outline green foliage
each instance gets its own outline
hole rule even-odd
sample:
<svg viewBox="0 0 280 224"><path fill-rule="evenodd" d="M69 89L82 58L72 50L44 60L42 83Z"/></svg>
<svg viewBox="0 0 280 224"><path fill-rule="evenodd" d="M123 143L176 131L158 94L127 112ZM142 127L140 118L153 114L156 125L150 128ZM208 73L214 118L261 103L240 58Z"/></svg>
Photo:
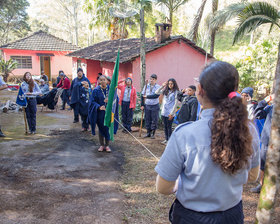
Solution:
<svg viewBox="0 0 280 224"><path fill-rule="evenodd" d="M1 59L0 62L0 73L2 74L4 81L8 81L7 80L11 72L15 69L16 69L17 65L17 62L16 62L11 59L7 61L6 61L3 59Z"/></svg>
<svg viewBox="0 0 280 224"><path fill-rule="evenodd" d="M271 26L270 30L276 25L279 29L280 27L280 14L276 8L268 3L264 2L255 2L253 3L247 3L245 8L243 9L241 13L238 14L238 27L235 32L233 43L237 42L240 39L244 36L244 34L248 33L254 30L261 25L266 24L270 24Z"/></svg>
<svg viewBox="0 0 280 224"><path fill-rule="evenodd" d="M265 94L270 91L272 86L277 58L278 46L276 41L269 39L271 40L267 40L259 41L253 45L251 45L244 49L244 53L243 54L238 61L235 62L235 65L239 72L240 76L240 84L239 86L240 90L248 86L252 87L258 92L263 92Z"/></svg>
<svg viewBox="0 0 280 224"><path fill-rule="evenodd" d="M2 7L0 7L0 44L3 44L8 42L17 38L19 38L26 34L30 29L28 23L27 24L28 16L26 10L29 5L28 1L26 0L6 0Z"/></svg>

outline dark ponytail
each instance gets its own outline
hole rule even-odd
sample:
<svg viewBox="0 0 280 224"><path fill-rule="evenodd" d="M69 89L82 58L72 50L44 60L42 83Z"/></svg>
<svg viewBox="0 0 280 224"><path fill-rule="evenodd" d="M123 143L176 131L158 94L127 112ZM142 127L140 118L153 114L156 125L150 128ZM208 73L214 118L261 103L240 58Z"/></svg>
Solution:
<svg viewBox="0 0 280 224"><path fill-rule="evenodd" d="M248 127L249 123L247 110L240 97L236 97L229 98L228 95L232 92L237 90L239 77L238 72L235 67L228 63L219 61L215 61L204 69L200 76L200 84L205 91L206 95L216 109L214 113L211 128L211 156L213 161L218 164L225 173L234 174L239 170L247 166L249 159L253 152L252 149L252 138Z"/></svg>

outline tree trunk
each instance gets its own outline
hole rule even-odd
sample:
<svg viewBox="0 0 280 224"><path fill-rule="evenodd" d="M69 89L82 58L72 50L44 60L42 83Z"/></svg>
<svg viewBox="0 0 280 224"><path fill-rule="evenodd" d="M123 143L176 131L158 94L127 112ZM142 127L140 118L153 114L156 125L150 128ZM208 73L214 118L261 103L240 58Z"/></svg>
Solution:
<svg viewBox="0 0 280 224"><path fill-rule="evenodd" d="M270 140L268 149L267 153L265 171L264 181L261 192L257 210L256 215L256 223L266 224L271 223L272 215L274 211L274 207L276 195L279 188L279 180L280 158L280 98L280 43L279 41L278 52L278 57L275 76L275 82L274 95L275 93L274 102L274 109L272 119Z"/></svg>
<svg viewBox="0 0 280 224"><path fill-rule="evenodd" d="M78 7L78 2L77 4L76 0L72 0L73 8L73 13L75 28L75 45L78 46L78 17L77 13L78 15L78 9L77 11Z"/></svg>
<svg viewBox="0 0 280 224"><path fill-rule="evenodd" d="M145 54L145 32L144 15L144 11L143 0L141 2L140 19L140 30L141 38L140 47L140 69L141 79L140 81L141 89L143 89L145 84L146 75L146 71Z"/></svg>
<svg viewBox="0 0 280 224"><path fill-rule="evenodd" d="M202 0L202 3L199 9L198 8L198 12L194 19L194 20L193 24L189 33L189 37L192 41L196 43L197 42L198 34L198 30L200 23L203 13L205 5L207 1L208 0Z"/></svg>
<svg viewBox="0 0 280 224"><path fill-rule="evenodd" d="M210 54L214 56L215 39L215 37L217 29L213 29L211 32L211 43L210 50ZM214 15L218 9L218 0L212 0L212 9L213 17Z"/></svg>

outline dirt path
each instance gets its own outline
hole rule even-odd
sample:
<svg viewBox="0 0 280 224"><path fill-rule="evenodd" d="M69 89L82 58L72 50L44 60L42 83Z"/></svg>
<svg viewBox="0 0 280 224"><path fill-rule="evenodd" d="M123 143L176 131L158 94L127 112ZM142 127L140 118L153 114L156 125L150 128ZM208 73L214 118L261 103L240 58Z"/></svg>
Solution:
<svg viewBox="0 0 280 224"><path fill-rule="evenodd" d="M113 153L97 153L97 138L88 133L81 133L80 124L72 125L72 112L60 112L38 112L38 134L33 136L24 136L22 113L15 113L1 114L1 124L9 138L0 139L0 223L6 224L15 223L25 224L36 223L117 223L122 223L122 215L124 196L119 189L119 181L123 159L123 155L120 150L113 148Z"/></svg>

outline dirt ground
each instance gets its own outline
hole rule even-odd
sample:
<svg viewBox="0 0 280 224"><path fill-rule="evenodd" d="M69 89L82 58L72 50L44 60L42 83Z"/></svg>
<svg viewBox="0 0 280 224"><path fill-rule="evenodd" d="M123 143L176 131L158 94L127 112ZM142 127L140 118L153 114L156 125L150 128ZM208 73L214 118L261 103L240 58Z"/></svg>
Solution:
<svg viewBox="0 0 280 224"><path fill-rule="evenodd" d="M72 124L72 111L41 111L38 106L37 121L37 135L24 135L23 112L0 113L0 123L7 137L0 140L0 224L55 223L110 223L114 224L125 223L147 224L152 223L168 223L168 212L175 195L166 197L155 192L155 180L156 174L154 170L157 160L149 155L141 146L128 135L119 131L111 145L112 153L97 153L98 139L89 132L81 133L81 124ZM243 202L246 224L253 224L259 195L250 193L249 190L254 184L244 186ZM157 131L155 140L145 139L140 140L159 158L165 147L159 143L163 140L163 131ZM273 224L280 223L279 195L278 196ZM2 102L11 97L9 92L0 95ZM16 94L12 92L12 97L14 100ZM138 136L138 132L133 134Z"/></svg>

